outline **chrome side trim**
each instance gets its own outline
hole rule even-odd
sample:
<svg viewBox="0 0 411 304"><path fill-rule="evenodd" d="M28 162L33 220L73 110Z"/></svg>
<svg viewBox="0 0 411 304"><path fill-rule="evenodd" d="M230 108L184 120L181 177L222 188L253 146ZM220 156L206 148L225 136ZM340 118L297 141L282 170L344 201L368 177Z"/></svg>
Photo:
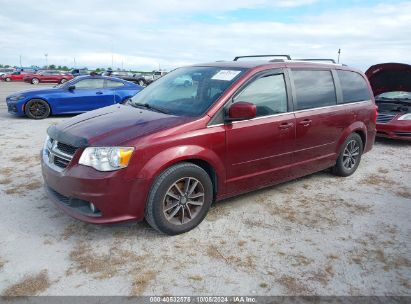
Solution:
<svg viewBox="0 0 411 304"><path fill-rule="evenodd" d="M347 106L351 106L355 105L364 104L371 102L373 100L365 100L367 101L353 102L349 103L339 104L328 106L315 108L300 110L283 113L274 114L265 116L256 117L256 118L232 122L232 124L234 124L242 122L252 121L262 119L269 118L291 114L301 113L306 112L319 110L323 109L336 108ZM223 123L219 123L221 124L209 125L206 127L208 128L226 125Z"/></svg>
<svg viewBox="0 0 411 304"><path fill-rule="evenodd" d="M363 104L371 102L371 100L367 100L365 101L355 102L349 103L339 104L328 106L320 107L316 108L312 108L308 109L300 110L292 112L292 113L296 113L305 112L313 111L321 109L325 109L337 107L350 106L361 104Z"/></svg>

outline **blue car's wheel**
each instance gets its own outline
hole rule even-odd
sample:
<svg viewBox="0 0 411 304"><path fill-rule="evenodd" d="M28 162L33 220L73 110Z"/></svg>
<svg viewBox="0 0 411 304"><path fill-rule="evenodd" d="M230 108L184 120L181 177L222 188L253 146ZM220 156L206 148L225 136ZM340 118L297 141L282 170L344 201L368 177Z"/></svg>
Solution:
<svg viewBox="0 0 411 304"><path fill-rule="evenodd" d="M48 103L43 100L39 99L31 99L25 106L25 113L29 118L36 119L43 119L49 116L51 111L49 106Z"/></svg>

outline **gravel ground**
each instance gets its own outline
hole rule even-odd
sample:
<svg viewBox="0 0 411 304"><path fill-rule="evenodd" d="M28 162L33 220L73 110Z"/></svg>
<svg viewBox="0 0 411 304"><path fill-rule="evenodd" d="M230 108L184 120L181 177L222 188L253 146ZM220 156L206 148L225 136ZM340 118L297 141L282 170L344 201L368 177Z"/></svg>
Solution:
<svg viewBox="0 0 411 304"><path fill-rule="evenodd" d="M60 122L68 117L53 117L39 122L7 115L4 99L10 92L33 88L32 84L0 83L0 208L0 295L239 295L411 295L411 144L385 140L377 142L373 150L364 156L358 171L350 178L338 178L323 172L218 203L210 211L204 222L191 232L176 237L166 237L155 232L145 223L132 223L108 226L95 226L74 220L56 209L44 194L39 163L39 152L44 141L46 128L51 124Z"/></svg>

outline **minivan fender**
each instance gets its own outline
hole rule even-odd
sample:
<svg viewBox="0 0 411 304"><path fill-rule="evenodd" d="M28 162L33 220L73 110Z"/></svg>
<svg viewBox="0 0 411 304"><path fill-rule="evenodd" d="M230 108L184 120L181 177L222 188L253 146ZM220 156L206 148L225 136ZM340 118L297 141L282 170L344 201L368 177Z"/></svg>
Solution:
<svg viewBox="0 0 411 304"><path fill-rule="evenodd" d="M217 176L218 183L217 187L221 190L224 186L225 176L225 167L220 157L213 151L197 145L186 145L182 146L178 146L167 149L153 156L143 167L138 174L138 178L141 178L153 180L163 171L167 168L177 163L184 161L192 161L199 160L208 163Z"/></svg>
<svg viewBox="0 0 411 304"><path fill-rule="evenodd" d="M343 144L350 134L354 133L358 133L361 137L363 141L363 148L365 149L366 144L367 140L367 130L366 126L363 122L359 121L352 123L351 125L344 129L337 143L335 152L337 156L337 158L343 148Z"/></svg>

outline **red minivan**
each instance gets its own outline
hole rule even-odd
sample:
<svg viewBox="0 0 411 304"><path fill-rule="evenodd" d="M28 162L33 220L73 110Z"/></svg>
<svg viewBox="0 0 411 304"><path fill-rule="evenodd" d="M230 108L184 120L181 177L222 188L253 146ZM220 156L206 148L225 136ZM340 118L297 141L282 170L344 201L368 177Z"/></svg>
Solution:
<svg viewBox="0 0 411 304"><path fill-rule="evenodd" d="M363 73L343 65L287 60L247 61L218 62L179 68L161 78L134 96L124 105L114 105L74 117L49 128L42 155L42 172L48 194L59 207L75 218L92 223L109 223L146 219L151 226L161 232L173 235L191 230L203 220L212 202L290 180L329 168L338 176L349 176L355 172L363 154L372 148L376 131L376 109L371 88Z"/></svg>

